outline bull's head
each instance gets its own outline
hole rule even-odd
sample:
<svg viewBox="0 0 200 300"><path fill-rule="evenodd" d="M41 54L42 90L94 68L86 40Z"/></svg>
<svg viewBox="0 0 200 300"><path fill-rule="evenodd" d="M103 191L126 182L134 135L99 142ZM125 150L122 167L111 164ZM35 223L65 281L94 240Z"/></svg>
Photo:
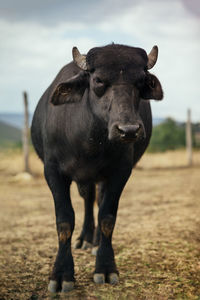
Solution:
<svg viewBox="0 0 200 300"><path fill-rule="evenodd" d="M149 99L161 100L163 97L163 93L161 85L157 77L149 73L149 69L153 68L157 60L158 54L158 47L154 46L148 56L143 49L113 44L104 47L94 48L89 51L87 55L81 55L75 46L72 51L74 63L80 68L80 72L75 76L62 83L54 90L51 101L55 105L72 102L81 101L85 96L89 99L92 112L96 115L107 125L108 131L108 139L114 140L134 141L145 136L145 131L139 111L140 102Z"/></svg>

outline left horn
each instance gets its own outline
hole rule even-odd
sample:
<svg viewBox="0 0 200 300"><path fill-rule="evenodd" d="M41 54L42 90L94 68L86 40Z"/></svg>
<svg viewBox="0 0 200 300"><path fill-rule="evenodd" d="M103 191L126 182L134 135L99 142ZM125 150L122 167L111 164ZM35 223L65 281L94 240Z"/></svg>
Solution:
<svg viewBox="0 0 200 300"><path fill-rule="evenodd" d="M158 48L155 44L152 49L148 55L148 58L147 69L149 69L153 68L156 63L158 56Z"/></svg>
<svg viewBox="0 0 200 300"><path fill-rule="evenodd" d="M86 59L86 55L81 55L78 49L76 48L78 47L73 47L72 51L73 59L73 60L80 69L81 67L81 69L86 71L87 69Z"/></svg>

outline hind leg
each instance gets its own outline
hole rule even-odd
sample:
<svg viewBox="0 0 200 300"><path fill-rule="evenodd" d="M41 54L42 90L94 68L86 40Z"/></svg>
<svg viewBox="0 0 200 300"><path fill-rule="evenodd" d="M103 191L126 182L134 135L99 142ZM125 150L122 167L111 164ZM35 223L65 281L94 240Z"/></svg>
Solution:
<svg viewBox="0 0 200 300"><path fill-rule="evenodd" d="M80 248L84 249L91 248L92 246L94 231L94 220L93 207L95 199L95 184L86 185L77 183L79 184L77 184L81 198L82 196L84 200L84 220L81 233L75 243L75 248Z"/></svg>

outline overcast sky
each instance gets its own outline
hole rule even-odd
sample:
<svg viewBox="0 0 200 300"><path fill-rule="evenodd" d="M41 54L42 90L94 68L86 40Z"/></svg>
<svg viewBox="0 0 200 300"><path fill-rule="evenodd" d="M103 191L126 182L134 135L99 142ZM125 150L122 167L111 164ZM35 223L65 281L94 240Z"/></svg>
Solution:
<svg viewBox="0 0 200 300"><path fill-rule="evenodd" d="M89 49L96 46L105 45L112 42L130 45L144 48L148 53L156 43L159 48L159 57L156 66L151 70L161 81L165 95L163 102L152 101L153 117L165 117L170 116L184 121L187 108L191 108L193 120L200 121L200 77L199 73L200 65L200 0L100 0L56 0L5 0L0 0L0 112L22 112L22 90L28 90L30 102L30 110L33 112L36 105L42 94L54 78L61 67L72 60L71 50L73 46L77 46L82 53L87 53Z"/></svg>

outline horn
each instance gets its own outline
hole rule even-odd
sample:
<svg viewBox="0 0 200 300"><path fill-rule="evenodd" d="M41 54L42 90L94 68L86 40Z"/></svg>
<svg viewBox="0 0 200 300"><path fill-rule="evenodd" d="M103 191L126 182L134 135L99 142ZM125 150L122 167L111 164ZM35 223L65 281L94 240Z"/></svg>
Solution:
<svg viewBox="0 0 200 300"><path fill-rule="evenodd" d="M153 68L156 63L158 56L158 48L155 44L152 49L148 55L148 58L147 69L149 69Z"/></svg>
<svg viewBox="0 0 200 300"><path fill-rule="evenodd" d="M78 47L73 47L72 51L73 59L73 60L80 69L81 67L81 69L86 71L87 69L86 59L86 55L81 55L78 49L76 48Z"/></svg>

